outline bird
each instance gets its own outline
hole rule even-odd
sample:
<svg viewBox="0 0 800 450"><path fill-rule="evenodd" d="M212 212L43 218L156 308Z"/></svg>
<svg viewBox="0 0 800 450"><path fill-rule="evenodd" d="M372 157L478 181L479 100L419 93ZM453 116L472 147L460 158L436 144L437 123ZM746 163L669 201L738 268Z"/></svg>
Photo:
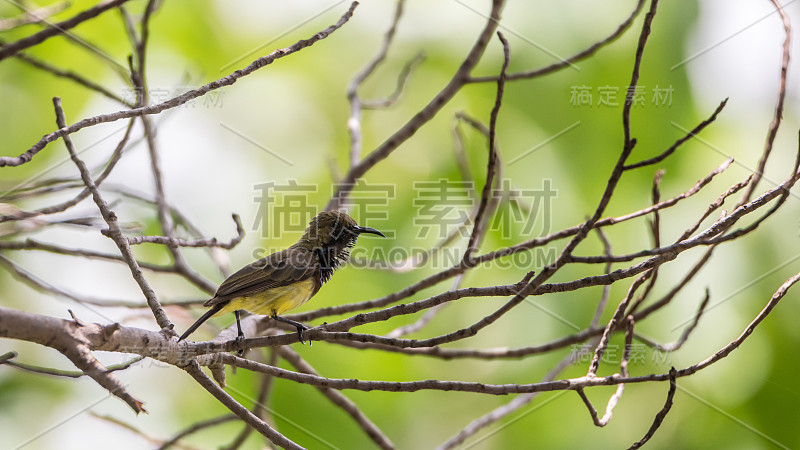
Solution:
<svg viewBox="0 0 800 450"><path fill-rule="evenodd" d="M209 318L234 312L237 322L239 340L245 338L240 323L240 310L267 315L276 320L296 327L300 342L304 343L303 331L309 328L303 324L280 316L285 312L301 306L314 296L331 277L335 270L348 260L350 252L361 233L374 234L385 238L384 234L373 228L361 226L343 210L322 211L314 217L300 239L287 249L273 253L244 267L227 278L219 287L213 297L202 305L210 308L180 336L179 341L184 340Z"/></svg>

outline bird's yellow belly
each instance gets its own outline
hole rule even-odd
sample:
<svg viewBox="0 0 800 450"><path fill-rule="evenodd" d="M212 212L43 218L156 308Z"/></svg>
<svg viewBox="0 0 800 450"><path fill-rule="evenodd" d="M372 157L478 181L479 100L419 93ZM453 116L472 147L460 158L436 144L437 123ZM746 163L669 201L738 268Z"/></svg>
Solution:
<svg viewBox="0 0 800 450"><path fill-rule="evenodd" d="M313 280L311 278L286 286L273 288L262 292L246 296L234 298L223 307L215 316L232 312L236 310L243 309L257 314L270 315L279 315L302 305L310 299L313 289Z"/></svg>

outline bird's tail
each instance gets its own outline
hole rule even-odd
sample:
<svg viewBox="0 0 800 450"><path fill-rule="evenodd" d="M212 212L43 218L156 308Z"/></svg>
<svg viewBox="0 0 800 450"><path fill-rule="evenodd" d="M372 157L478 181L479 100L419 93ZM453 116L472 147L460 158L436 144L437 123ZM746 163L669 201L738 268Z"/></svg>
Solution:
<svg viewBox="0 0 800 450"><path fill-rule="evenodd" d="M222 309L225 303L218 303L212 307L207 311L199 318L180 336L179 341L183 340L195 331L200 326L206 321Z"/></svg>

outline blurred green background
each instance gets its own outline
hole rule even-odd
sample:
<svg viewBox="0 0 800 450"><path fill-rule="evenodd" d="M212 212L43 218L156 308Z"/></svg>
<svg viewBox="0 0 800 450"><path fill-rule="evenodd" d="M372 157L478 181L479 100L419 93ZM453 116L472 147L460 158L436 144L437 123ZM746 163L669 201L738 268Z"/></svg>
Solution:
<svg viewBox="0 0 800 450"><path fill-rule="evenodd" d="M155 117L169 201L212 236L225 240L235 233L229 214L240 213L248 234L229 255L231 269L242 267L263 251L285 248L301 235L295 226L278 234L259 213L260 184L317 186L306 198L316 212L325 205L339 176L349 168L346 86L378 49L396 4L389 0L374 0L361 4L350 22L327 39L194 102ZM641 70L642 103L633 108L634 162L658 154L709 115L723 98L731 99L716 123L661 164L626 174L607 212L616 216L647 207L654 171L665 168L661 197L679 195L731 156L736 162L698 195L661 214L663 241L674 240L726 189L752 172L760 154L776 98L782 27L769 2L711 0L661 3ZM548 180L557 192L550 211L539 216L530 231L521 220L499 221L482 244L482 253L579 223L593 212L622 144L621 112L643 13L624 36L592 57L544 78L508 83L498 129L502 175L518 189L537 190ZM137 417L90 380L51 379L0 366L0 442L4 448L92 448L149 448L159 444L96 415L113 417L160 441L195 422L225 414L224 408L183 372L146 360L118 375L151 414ZM679 382L673 408L649 448L790 448L800 446L796 355L800 336L797 295L792 291L740 349L713 366ZM152 18L147 70L152 100L161 101L230 73L258 57L310 36L338 19L348 2L167 1ZM639 333L663 343L676 340L708 288L711 294L710 309L684 348L664 357L647 348L629 368L634 376L694 365L736 337L784 281L799 270L798 198L793 195L776 215L747 238L719 248L709 264L669 307L636 326ZM426 2L410 0L387 60L359 91L364 99L385 97L394 89L398 71L421 51L425 54L394 108L363 113L364 155L383 141L446 85L482 26L489 1ZM469 85L430 122L364 178L369 185L393 185L396 195L372 210L380 213L364 221L369 207L360 204L352 213L361 223L395 235L389 240L360 239L360 255L430 247L438 241L436 232L420 239L415 181L459 180L452 130L459 110L487 123L494 96L494 84ZM622 448L642 438L666 398L666 383L628 385L608 427L596 428L578 396L571 392L547 393L468 440L464 448ZM511 2L505 8L500 28L511 42L511 72L541 67L573 54L611 33L633 8L634 1ZM352 349L318 341L312 347L294 346L323 376L398 381L434 378L495 383L534 383L572 348L517 360L447 360ZM68 122L121 109L115 102L12 58L0 63L0 154L16 156L56 127L50 98L62 97ZM433 448L475 419L513 398L450 392L344 392L401 448ZM451 346L469 348L518 347L547 342L587 327L601 293L599 288L533 298L477 336ZM276 379L269 405L274 423L284 435L309 448L370 448L372 443L349 418L313 388ZM123 68L131 48L119 13L114 10L73 30L87 46L57 36L28 53L85 75L131 101L133 93L102 53ZM3 253L53 285L97 298L141 300L126 267L32 252ZM423 267L400 273L357 267L344 268L301 311L382 297L449 266L435 258ZM148 310L91 307L31 290L0 270L0 305L65 318L69 308L86 321L111 322L156 329ZM796 150L798 92L790 77L784 123L759 192L785 179ZM1 169L3 192L36 176L76 177L61 141L49 145L29 165ZM506 302L503 298L464 299L442 310L416 338L432 337L471 324ZM539 270L565 241L558 241L526 260L480 267L463 279L463 287L516 283L528 270ZM121 121L85 129L72 137L90 166L99 166L109 155L126 124ZM140 143L132 146L108 182L153 194L146 147ZM646 221L641 219L605 229L616 253L628 253L652 244ZM60 227L35 233L37 239L114 252L113 244L96 232ZM3 340L0 354L14 349L22 362L69 369L69 362L54 351L26 343ZM160 233L153 210L126 199L113 205L122 221L149 235ZM486 140L464 126L464 149L478 190L485 179ZM670 290L703 252L696 248L661 269L653 299ZM195 448L218 448L230 442L243 425L231 422L190 436L183 442ZM200 298L204 295L177 277L148 273L162 299ZM229 393L251 407L260 379L242 370L228 376ZM217 284L223 279L203 250L186 249L191 265ZM500 44L494 39L474 74L496 75L503 59ZM554 278L556 282L601 273L601 265L567 267ZM356 329L381 334L419 319L419 314ZM151 262L168 263L168 253L154 246L140 246L136 255ZM185 329L198 312L172 307L167 310L178 329ZM614 387L590 389L587 393L601 413ZM603 251L597 236L590 236L575 253L590 256ZM87 201L59 218L96 215L94 205ZM0 33L7 43L38 30L35 25ZM64 193L16 206L29 209L70 197ZM619 351L600 366L600 375L618 372ZM94 2L79 0L54 20L66 19ZM589 365L586 359L567 368L562 377L581 376ZM630 282L613 287L607 319ZM450 289L449 281L415 295L410 302ZM244 448L263 448L265 440L254 432ZM20 13L10 2L1 2L0 17ZM124 361L122 354L99 354L108 365ZM506 201L501 201L497 215L519 213ZM133 0L127 8L138 17L145 2ZM212 338L214 329L203 327L195 338ZM800 9L793 3L786 7L797 23ZM232 317L215 320L216 326L229 326Z"/></svg>

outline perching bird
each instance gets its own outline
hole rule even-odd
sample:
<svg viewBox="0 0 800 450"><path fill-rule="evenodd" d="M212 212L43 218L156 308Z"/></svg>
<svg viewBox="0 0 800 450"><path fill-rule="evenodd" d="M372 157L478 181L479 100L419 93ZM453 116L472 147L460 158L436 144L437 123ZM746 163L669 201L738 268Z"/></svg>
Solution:
<svg viewBox="0 0 800 450"><path fill-rule="evenodd" d="M329 280L336 269L348 259L350 250L361 233L370 233L385 237L379 230L360 226L347 213L340 211L325 211L315 216L299 241L287 249L274 253L243 268L229 277L220 285L213 298L205 302L204 307L212 307L185 331L179 340L183 340L209 318L231 312L235 313L239 330L239 338L243 336L239 320L239 310L247 310L254 313L269 315L273 319L296 326L301 343L303 341L303 331L309 328L298 322L281 317L280 314L301 306L317 293L322 285Z"/></svg>

